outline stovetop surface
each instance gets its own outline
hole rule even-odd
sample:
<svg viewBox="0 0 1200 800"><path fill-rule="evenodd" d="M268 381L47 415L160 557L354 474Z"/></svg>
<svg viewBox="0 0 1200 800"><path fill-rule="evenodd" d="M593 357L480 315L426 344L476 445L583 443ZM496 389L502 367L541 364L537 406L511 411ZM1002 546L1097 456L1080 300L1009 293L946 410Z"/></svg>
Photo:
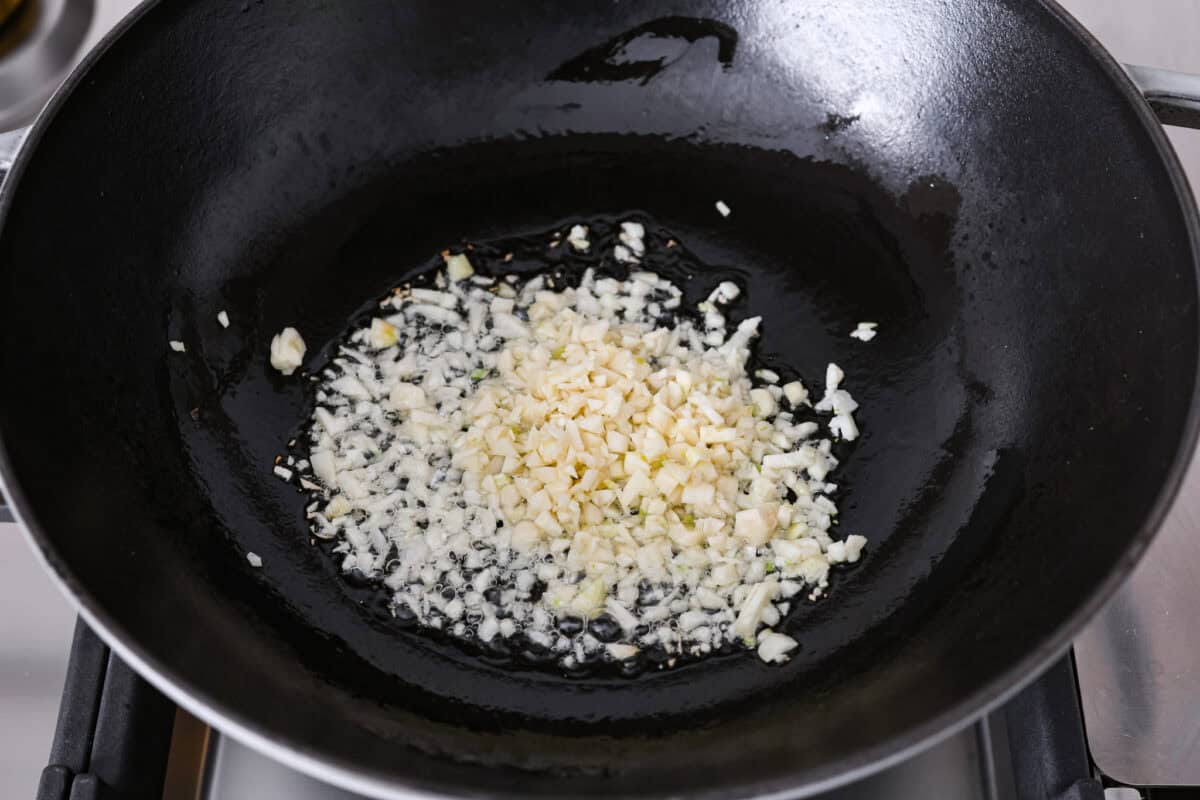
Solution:
<svg viewBox="0 0 1200 800"><path fill-rule="evenodd" d="M939 797L948 800L1004 800L1012 795L990 787L988 781L989 754L983 751L988 745L976 727L972 726L897 766L842 788L820 795L818 800L932 800ZM301 800L358 800L359 796L321 782L282 765L230 739L219 736L209 743L200 800L240 800L247 797Z"/></svg>
<svg viewBox="0 0 1200 800"><path fill-rule="evenodd" d="M1195 713L1200 690L1200 635L1195 635L1195 620L1200 617L1200 594L1193 590L1200 553L1200 463L1192 463L1181 497L1147 556L1128 583L1076 642L1076 664L1090 752L1100 772L1132 785L1200 785L1200 714ZM881 773L825 796L828 800L930 798L1009 798L1005 776L995 774L995 753L1004 750L1003 730L984 722L948 738L923 753ZM1064 4L1121 60L1200 73L1200 0L1158 0L1153 18L1140 5L1122 0L1065 0ZM213 800L284 797L299 800L334 800L354 797L280 765L217 733L206 737L202 798ZM79 49L91 46L137 3L133 0L91 0L92 16ZM1200 132L1167 129L1194 186L1200 185ZM22 628L22 620L2 619L0 629L6 636L6 649L20 648L23 635L43 638L45 631ZM0 796L24 797L45 759L28 764L29 775L14 781L15 791L9 792L9 775L0 774ZM0 543L7 547L16 536L14 526L0 524ZM4 727L22 723L0 714L0 742L7 742ZM0 700L4 700L5 662L0 657ZM31 708L21 713L53 715L56 710Z"/></svg>

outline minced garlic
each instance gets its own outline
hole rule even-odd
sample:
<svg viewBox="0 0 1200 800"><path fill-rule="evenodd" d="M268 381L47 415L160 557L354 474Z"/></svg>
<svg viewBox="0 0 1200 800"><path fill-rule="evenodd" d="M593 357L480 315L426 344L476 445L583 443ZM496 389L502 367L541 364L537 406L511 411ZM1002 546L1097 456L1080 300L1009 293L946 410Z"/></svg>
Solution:
<svg viewBox="0 0 1200 800"><path fill-rule="evenodd" d="M764 661L785 661L797 643L777 629L794 596L806 588L813 599L827 587L830 565L858 561L866 539L856 535L836 542L829 533L837 514L828 477L837 464L828 439L817 439L818 424L794 416L808 404L803 384L761 369L753 382L746 367L761 319L745 319L729 332L723 307L741 294L736 284L723 281L701 305L699 322L665 316L680 307L681 290L657 274L634 271L626 281L598 276L589 268L575 286L554 286L546 277L499 281L478 274L465 256L446 255L448 276L433 289L410 288L384 301L385 314L354 334L319 383L310 461L300 477L324 488L310 512L315 536L338 539L344 568L382 579L405 615L455 636L487 642L497 637L550 651L567 669L596 660L626 660L650 648L701 657L731 643L756 647ZM608 245L617 261L640 261L650 245L643 224L627 221L604 243L591 226L574 225L566 238L575 252ZM833 427L847 440L857 433L840 368L830 365L820 411L834 413Z"/></svg>

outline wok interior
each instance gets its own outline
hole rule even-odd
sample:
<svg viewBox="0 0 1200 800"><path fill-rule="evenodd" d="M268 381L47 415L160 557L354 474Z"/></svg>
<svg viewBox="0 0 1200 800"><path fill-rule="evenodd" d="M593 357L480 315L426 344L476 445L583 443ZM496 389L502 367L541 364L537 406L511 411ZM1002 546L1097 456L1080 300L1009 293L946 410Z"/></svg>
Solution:
<svg viewBox="0 0 1200 800"><path fill-rule="evenodd" d="M444 31L449 11L360 1L306 15L267 3L242 16L215 2L155 8L101 61L47 129L19 184L0 246L0 368L21 390L5 394L0 429L17 487L53 566L118 635L195 696L286 745L382 779L423 786L530 795L561 793L564 773L573 792L685 792L829 777L951 711L1049 639L1137 547L1182 439L1197 359L1195 281L1184 219L1160 158L1133 114L1114 103L1087 123L1108 126L1068 149L1055 111L1030 103L1021 122L952 85L946 100L970 123L881 145L865 117L859 124L776 68L784 42L760 20L742 18L732 67L713 66L704 38L688 43L661 81L543 82L568 57L626 30L629 13L657 18L682 9L594 11L569 21L558 8L477 9L456 61L430 31ZM838 572L827 600L798 605L784 628L802 643L789 665L769 668L747 653L631 679L564 680L548 672L507 669L393 624L382 591L341 580L334 558L308 540L303 497L271 475L272 458L303 430L313 388L267 367L267 342L285 324L302 330L316 366L364 305L430 264L442 247L636 211L668 227L704 265L697 287L734 273L749 289L734 314L764 314L761 359L818 387L829 359L845 368L865 438L840 450L840 531L871 538L862 566ZM894 7L867 3L853 15L805 18L815 41L864 19L882 30ZM892 63L881 82L901 108L928 87ZM1097 66L1065 75L1081 96L1101 96L1108 79ZM1021 31L1041 13L999 7L1002 25ZM846 336L860 319L880 322L880 336L867 346ZM841 61L806 54L805 68L843 78ZM722 19L729 10L696 2L685 15ZM1016 59L1008 79L1033 78L1038 63ZM187 354L169 353L167 338L185 340ZM263 556L262 571L245 564L246 550ZM712 207L719 198L734 209L725 220ZM983 59L987 46L952 57Z"/></svg>

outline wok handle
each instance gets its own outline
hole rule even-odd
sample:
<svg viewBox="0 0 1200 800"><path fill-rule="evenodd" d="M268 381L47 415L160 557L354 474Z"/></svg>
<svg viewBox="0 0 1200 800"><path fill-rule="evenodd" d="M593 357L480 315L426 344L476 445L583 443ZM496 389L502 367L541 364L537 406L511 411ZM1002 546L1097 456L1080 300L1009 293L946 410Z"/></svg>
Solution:
<svg viewBox="0 0 1200 800"><path fill-rule="evenodd" d="M1163 124L1200 130L1200 75L1138 65L1126 64L1124 68L1131 79L1144 96L1159 119Z"/></svg>

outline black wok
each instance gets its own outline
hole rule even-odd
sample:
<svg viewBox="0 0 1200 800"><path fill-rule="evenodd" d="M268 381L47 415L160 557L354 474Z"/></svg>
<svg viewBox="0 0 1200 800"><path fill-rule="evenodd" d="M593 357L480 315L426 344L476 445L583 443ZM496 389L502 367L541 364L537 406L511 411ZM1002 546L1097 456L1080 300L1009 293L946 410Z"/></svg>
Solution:
<svg viewBox="0 0 1200 800"><path fill-rule="evenodd" d="M1149 108L1116 64L1056 7L1012 0L853 2L434 3L200 0L150 3L68 82L36 127L7 185L0 249L0 461L15 512L84 615L122 655L181 704L229 733L328 780L383 796L441 793L516 797L582 795L740 797L817 791L903 756L1000 701L1055 657L1145 549L1177 486L1196 434L1197 213L1178 165ZM315 366L363 303L425 267L443 246L635 210L675 232L714 274L738 270L750 288L743 311L767 316L759 357L818 382L829 357L847 370L866 436L842 449L843 529L871 537L864 564L836 576L828 601L801 605L784 625L802 644L790 664L770 668L746 653L641 676L568 680L550 671L498 665L394 623L377 588L337 580L337 564L307 537L302 496L270 474L272 459L299 430L312 401L309 382L279 377L266 363L269 337L287 324L304 331ZM881 334L868 346L846 336L859 319L878 320Z"/></svg>

